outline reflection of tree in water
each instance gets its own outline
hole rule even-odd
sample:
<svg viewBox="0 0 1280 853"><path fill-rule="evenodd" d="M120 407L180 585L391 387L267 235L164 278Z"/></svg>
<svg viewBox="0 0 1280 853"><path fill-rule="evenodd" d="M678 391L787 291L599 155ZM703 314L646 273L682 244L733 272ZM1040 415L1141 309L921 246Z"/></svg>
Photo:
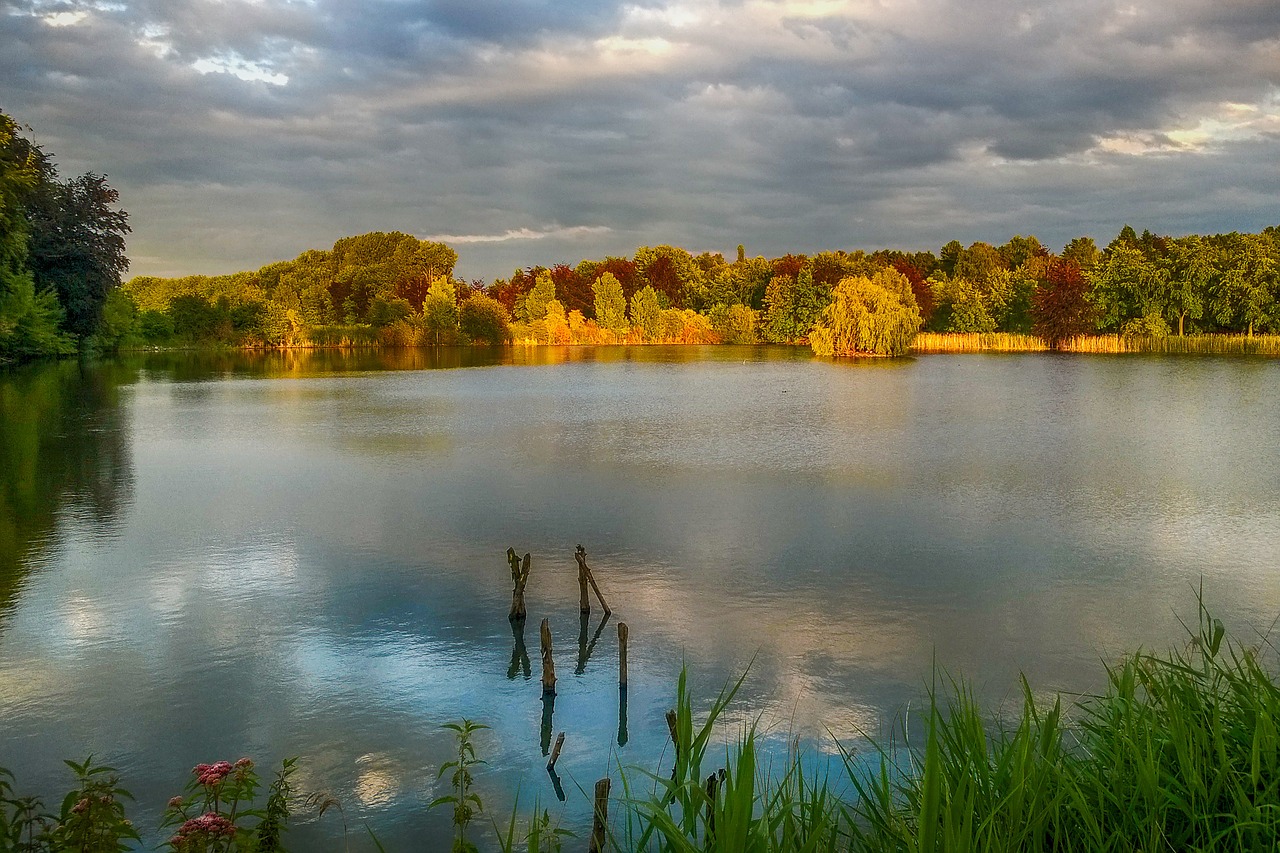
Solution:
<svg viewBox="0 0 1280 853"><path fill-rule="evenodd" d="M117 396L121 383L132 378L132 371L117 365L85 366L75 362L60 362L0 375L0 516L0 615L9 610L34 562L54 543L58 521L72 515L97 529L111 526L130 497L133 476L127 424Z"/></svg>

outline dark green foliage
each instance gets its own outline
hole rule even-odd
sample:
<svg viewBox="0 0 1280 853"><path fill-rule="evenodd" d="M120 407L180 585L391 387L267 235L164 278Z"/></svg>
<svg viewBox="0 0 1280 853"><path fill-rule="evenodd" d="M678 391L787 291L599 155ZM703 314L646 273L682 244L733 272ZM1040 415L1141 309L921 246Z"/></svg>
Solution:
<svg viewBox="0 0 1280 853"><path fill-rule="evenodd" d="M123 235L129 232L128 214L116 208L119 193L108 185L104 176L90 173L62 182L50 157L20 134L18 124L0 112L0 364L74 352L75 340L85 340L99 331L108 295L120 284L120 275L127 267ZM107 337L114 341L119 335L119 315Z"/></svg>
<svg viewBox="0 0 1280 853"><path fill-rule="evenodd" d="M38 288L55 290L65 312L65 328L78 338L85 338L97 330L108 293L120 285L120 276L128 267L123 236L129 232L128 214L115 208L120 194L107 184L105 176L88 173L64 183L56 181L54 174L49 175L34 195L28 213L30 224L30 264Z"/></svg>
<svg viewBox="0 0 1280 853"><path fill-rule="evenodd" d="M506 309L496 300L484 294L474 294L463 303L459 311L460 332L472 342L493 345L505 344L510 341L511 336Z"/></svg>

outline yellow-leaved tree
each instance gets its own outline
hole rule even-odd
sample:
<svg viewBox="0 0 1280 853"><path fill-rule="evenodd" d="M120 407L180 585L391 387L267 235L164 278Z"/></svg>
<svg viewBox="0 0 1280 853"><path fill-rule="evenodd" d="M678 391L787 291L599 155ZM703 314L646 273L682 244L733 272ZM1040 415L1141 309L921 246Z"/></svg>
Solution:
<svg viewBox="0 0 1280 853"><path fill-rule="evenodd" d="M905 354L921 325L921 316L908 279L893 268L884 268L871 277L855 276L842 278L833 289L832 300L810 334L810 342L814 353L820 356L845 356L858 354L896 356Z"/></svg>

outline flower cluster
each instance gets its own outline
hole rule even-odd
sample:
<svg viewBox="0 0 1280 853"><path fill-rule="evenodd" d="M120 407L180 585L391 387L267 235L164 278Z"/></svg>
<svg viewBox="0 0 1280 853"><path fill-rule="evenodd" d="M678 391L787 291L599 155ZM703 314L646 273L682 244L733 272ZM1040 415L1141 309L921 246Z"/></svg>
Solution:
<svg viewBox="0 0 1280 853"><path fill-rule="evenodd" d="M209 787L219 784L231 773L233 766L229 761L219 761L212 764L199 764L191 771L196 775L198 784Z"/></svg>
<svg viewBox="0 0 1280 853"><path fill-rule="evenodd" d="M192 842L198 839L214 839L220 837L232 837L236 835L237 829L233 822L227 818L215 812L209 812L198 817L187 820L183 823L174 837L170 839L170 843L177 849L181 850Z"/></svg>

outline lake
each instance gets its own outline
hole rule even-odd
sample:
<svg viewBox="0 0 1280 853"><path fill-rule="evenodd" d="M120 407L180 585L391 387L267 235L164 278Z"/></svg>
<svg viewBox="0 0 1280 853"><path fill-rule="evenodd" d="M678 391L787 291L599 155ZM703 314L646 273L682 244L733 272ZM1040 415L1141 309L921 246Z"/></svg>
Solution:
<svg viewBox="0 0 1280 853"><path fill-rule="evenodd" d="M669 743L664 718L683 665L701 705L746 671L727 729L757 720L773 750L797 733L815 754L889 730L941 671L963 675L993 710L1017 705L1021 672L1039 696L1099 689L1103 665L1129 650L1182 644L1202 582L1209 607L1252 642L1280 616L1280 360L1250 358L1016 355L826 362L789 348L609 348L135 355L96 365L54 364L0 376L0 764L54 804L71 780L60 760L93 754L117 767L139 801L132 811L151 847L163 840L157 816L197 763L252 755L267 776L284 756L299 755L298 787L336 796L344 811L302 818L290 836L298 849L340 849L345 818L353 849L368 849L365 822L394 850L448 836L448 809L426 810L453 745L441 724L467 717L484 723L476 788L502 820L518 786L522 804L559 805L545 766L537 625L550 618L559 684L551 730L568 732L560 767L566 825L579 828L590 814L583 791L621 764L652 768ZM533 553L524 636L533 666L525 673L507 615L512 593L506 548ZM580 621L574 546L581 542L614 615ZM619 719L616 624L631 628L626 723Z"/></svg>

